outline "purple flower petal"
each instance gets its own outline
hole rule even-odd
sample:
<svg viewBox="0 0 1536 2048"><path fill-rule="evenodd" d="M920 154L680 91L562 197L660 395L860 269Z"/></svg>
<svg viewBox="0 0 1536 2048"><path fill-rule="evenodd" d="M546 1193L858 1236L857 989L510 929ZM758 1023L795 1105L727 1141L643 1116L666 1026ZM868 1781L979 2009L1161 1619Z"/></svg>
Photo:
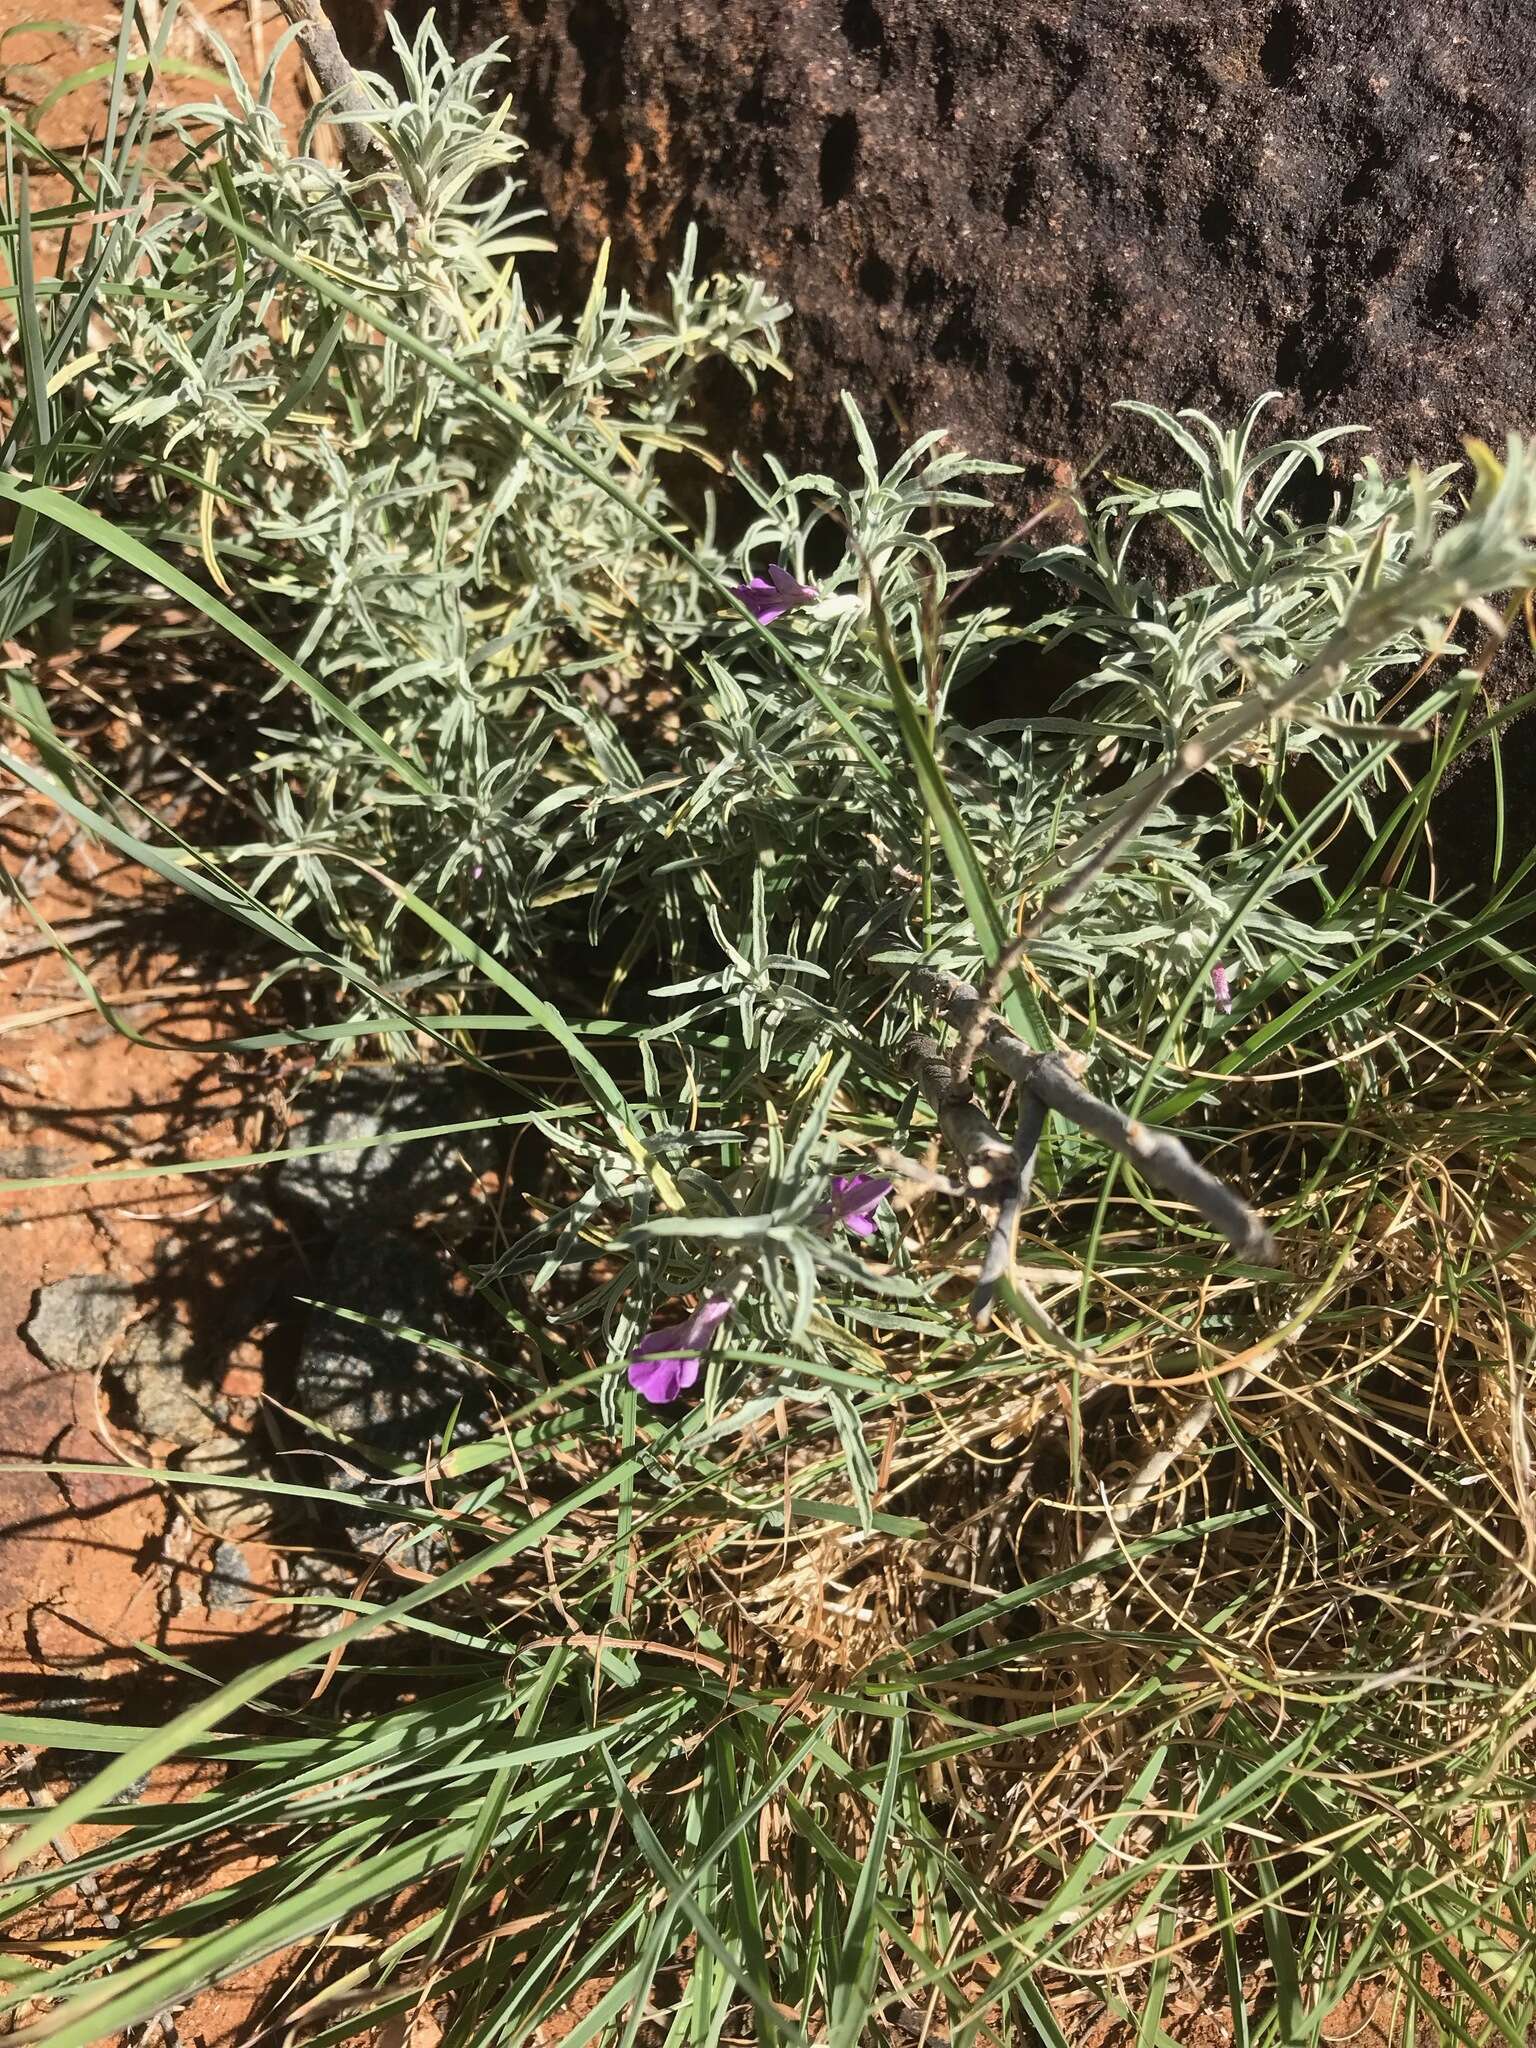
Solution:
<svg viewBox="0 0 1536 2048"><path fill-rule="evenodd" d="M865 1175L834 1176L832 1200L825 1211L834 1222L841 1222L854 1236L867 1240L878 1234L873 1213L892 1191L894 1184L889 1178Z"/></svg>
<svg viewBox="0 0 1536 2048"><path fill-rule="evenodd" d="M819 594L814 587L799 583L781 565L769 565L767 576L755 577L745 583L731 586L732 594L746 606L760 623L770 624L797 607L816 601Z"/></svg>
<svg viewBox="0 0 1536 2048"><path fill-rule="evenodd" d="M1218 962L1211 968L1211 980L1214 998L1217 1009L1224 1014L1231 1012L1233 1005L1229 976L1224 965Z"/></svg>
<svg viewBox="0 0 1536 2048"><path fill-rule="evenodd" d="M682 1391L696 1382L700 1371L700 1360L696 1357L688 1358L673 1356L634 1358L628 1368L629 1383L647 1400L659 1406L674 1401Z"/></svg>
<svg viewBox="0 0 1536 2048"><path fill-rule="evenodd" d="M676 1399L680 1392L694 1385L700 1376L702 1357L717 1327L731 1314L732 1304L728 1297L709 1296L682 1322L654 1330L641 1339L628 1365L628 1381L645 1399L662 1406Z"/></svg>

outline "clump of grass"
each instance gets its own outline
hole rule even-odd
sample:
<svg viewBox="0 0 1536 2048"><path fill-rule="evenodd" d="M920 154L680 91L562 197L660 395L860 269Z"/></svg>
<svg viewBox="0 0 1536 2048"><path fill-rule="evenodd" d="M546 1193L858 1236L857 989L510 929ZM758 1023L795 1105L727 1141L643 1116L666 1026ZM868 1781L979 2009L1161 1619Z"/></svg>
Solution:
<svg viewBox="0 0 1536 2048"><path fill-rule="evenodd" d="M40 628L42 591L106 620L169 589L271 667L252 840L178 845L61 738L18 668L9 770L337 997L294 1041L339 1049L366 1032L472 1060L551 1148L524 1227L477 1263L509 1342L482 1363L496 1421L371 1510L434 1533L454 1561L430 1580L394 1566L296 1617L293 1645L156 1730L12 1720L16 1739L109 1761L12 1851L89 1816L112 1832L64 1868L19 1866L3 1906L28 1936L73 1883L181 1870L180 1893L76 1955L14 1965L10 2001L42 2001L62 2048L135 2025L260 1957L292 1955L281 2018L298 2039L339 2042L434 2009L453 2044L532 2041L558 2015L569 2042L1166 2041L1308 2042L1369 1986L1397 2000L1403 2038L1519 2041L1535 2004L1525 1759L1535 1512L1526 1407L1533 1344L1528 919L1534 856L1504 861L1478 902L1439 902L1419 853L1430 797L1457 754L1498 734L1447 630L1456 611L1532 579L1533 478L1518 443L1455 505L1452 472L1388 482L1369 466L1325 520L1288 511L1287 486L1325 447L1158 415L1188 475L1083 505L1084 540L1025 555L1068 593L1045 617L971 605L946 517L984 500L986 472L928 440L884 467L860 421L858 478L740 474L741 546L684 534L656 471L703 353L770 368L779 315L750 284L680 285L665 318L595 295L574 331L529 312L516 274L528 223L470 186L516 156L429 32L403 54L406 93L369 85L390 178L289 152L259 92L179 118L186 155L174 187L141 186L140 103L74 192L89 259L44 291L17 208L23 369L11 442L10 637ZM1266 1211L1281 1257L1248 1259L1058 1116L1047 1125L1018 1227L940 1142L966 1116L1008 1152L1025 1109L942 1036L914 969L978 984L1027 1048L1069 1058L1146 1127L1171 1128ZM1094 672L1047 717L971 730L956 716L965 682L1064 636L1098 648ZM653 1318L729 1299L689 1402L650 1410L622 1370ZM1133 541L1159 522L1183 538L1209 580L1173 595L1128 570ZM175 1806L122 1796L147 1770L190 1754L222 1768L214 1791ZM868 1242L839 1226L833 1174L893 1180ZM806 595L767 629L727 589L773 563ZM951 1083L931 1106L911 1084L914 1040L932 1034ZM978 1331L967 1302L1001 1233L1001 1296Z"/></svg>

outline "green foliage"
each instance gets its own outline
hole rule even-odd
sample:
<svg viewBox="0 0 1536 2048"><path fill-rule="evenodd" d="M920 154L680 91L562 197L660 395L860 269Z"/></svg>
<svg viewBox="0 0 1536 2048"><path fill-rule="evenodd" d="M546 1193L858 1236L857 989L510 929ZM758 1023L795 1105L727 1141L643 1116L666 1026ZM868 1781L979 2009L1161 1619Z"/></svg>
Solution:
<svg viewBox="0 0 1536 2048"><path fill-rule="evenodd" d="M709 586L728 566L708 540L691 561L635 515L671 521L657 456L690 443L687 403L696 366L720 356L750 375L774 367L781 308L746 280L694 282L691 243L664 315L641 314L598 279L574 329L529 311L518 263L537 242L509 174L522 147L479 104L494 57L451 65L428 28L402 56L407 92L371 81L377 133L399 185L290 152L264 91L178 114L190 192L152 204L107 271L115 328L72 429L151 477L156 504L135 527L162 550L198 529L209 572L426 777L426 792L381 777L376 749L304 697L281 699L250 786L268 826L260 842L227 850L263 901L301 923L314 911L349 958L370 973L462 980L464 968L402 917L381 873L425 895L491 950L538 962L614 929L688 973L726 953L750 983L766 919L794 958L805 930L857 916L923 835L922 815L869 626L870 579L916 674L953 793L1000 903L1016 903L1118 793L1125 772L1172 749L1251 675L1303 665L1345 618L1375 535L1420 487L1431 517L1448 477L1388 487L1370 470L1338 518L1299 527L1284 510L1283 486L1330 436L1250 454L1254 422L1208 451L1189 427L1163 422L1196 467L1197 489L1118 492L1097 510L1087 544L1034 557L1078 593L1035 632L1101 642L1086 715L972 730L950 716L966 685L998 663L1027 674L1027 641L995 609L949 618L943 521L984 505L981 467L925 439L885 470L861 426L858 482L770 469L740 554L814 576L823 601L783 622L775 638L721 620ZM1283 909L1260 831L1290 753L1307 749L1339 774L1360 749L1302 718L1244 750L1259 797L1225 770L1225 807L1200 837L1165 812L1135 864L1097 889L1036 955L1058 997L1150 1025L1232 929L1251 969L1325 970L1363 926ZM397 340L374 336L316 291L311 273L368 282L406 331L524 409L633 501L600 490ZM1172 600L1123 571L1132 536L1159 519L1187 538L1222 581ZM1315 710L1347 720L1422 650L1401 630L1383 635ZM926 875L927 944L963 972L975 963L968 909L950 884ZM785 644L842 707L886 773L876 782L781 657ZM261 257L208 218L226 204L286 259ZM1414 544L1407 530L1388 543L1387 574ZM172 463L203 480L200 498L165 473ZM828 901L827 877L848 878L842 903Z"/></svg>
<svg viewBox="0 0 1536 2048"><path fill-rule="evenodd" d="M160 196L116 243L106 278L113 328L75 429L149 475L155 503L134 513L140 536L161 548L185 540L200 502L203 558L220 586L373 723L431 779L428 799L381 782L375 752L300 700L280 705L249 787L269 826L255 885L278 910L300 919L316 908L360 962L388 974L419 968L372 867L428 892L495 946L528 947L542 848L536 810L564 781L567 678L593 668L623 687L691 639L701 603L697 572L655 541L645 521L672 519L657 463L664 451L690 448L689 393L700 365L724 360L749 377L778 367L776 333L786 311L750 280L696 277L691 238L664 311L643 314L597 279L575 325L537 316L525 299L518 259L549 244L528 233L512 173L523 146L480 103L494 56L454 66L429 28L401 56L407 95L374 80L372 122L400 182L355 177L288 143L270 107L272 72L254 95L232 70L236 105L185 108L169 123L186 143L185 196ZM520 407L624 490L628 505L587 483L398 341L361 331L290 267L257 255L206 213L220 205L311 273L368 283L411 337L450 354L463 374ZM201 500L168 470L172 463L203 481Z"/></svg>
<svg viewBox="0 0 1536 2048"><path fill-rule="evenodd" d="M1082 505L1081 540L976 561L953 527L985 507L988 471L929 438L886 463L854 409L855 476L737 473L720 524L691 535L668 485L702 449L689 410L703 364L776 372L783 311L749 281L695 278L691 243L662 312L638 311L600 275L574 324L529 307L514 139L482 105L491 59L451 64L429 27L398 53L405 90L366 80L380 168L360 175L288 146L263 87L162 121L183 149L176 181L149 189L125 29L102 159L72 187L87 259L41 281L16 207L21 376L1 493L17 510L3 596L7 637L131 615L152 644L158 583L259 663L245 840L181 843L50 729L44 696L16 669L6 764L21 786L253 934L265 960L335 998L305 1027L254 1030L233 1048L430 1042L497 1076L551 1151L514 1238L485 1243L475 1277L510 1339L481 1364L498 1419L357 1509L438 1537L450 1567L296 1605L293 1643L159 1728L11 1720L0 1734L110 1761L23 1841L4 1911L25 1935L80 1875L219 1874L80 1952L10 1962L8 2000L48 1999L58 2048L129 2027L271 1953L293 1956L295 2038L337 2042L435 2005L452 2045L534 2042L547 2018L577 2016L566 2043L939 2040L1170 2042L1222 1999L1235 2041L1309 2042L1351 1985L1391 1983L1415 2022L1458 2042L1522 2039L1536 1898L1522 1818L1536 1789L1512 1735L1532 1683L1527 1395L1536 1321L1522 1045L1536 972L1512 937L1535 906L1527 858L1472 906L1436 901L1416 841L1436 780L1473 739L1474 674L1430 661L1452 611L1532 578L1533 472L1518 442L1456 515L1449 472L1389 482L1370 466L1324 517L1302 517L1289 491L1333 436L1258 446L1262 404L1234 431L1154 413L1188 479ZM1093 875L1006 993L1019 1030L1074 1049L1147 1121L1173 1120L1281 1226L1286 1269L1232 1271L1208 1234L1073 1133L1053 1128L1006 1313L978 1336L962 1308L986 1235L904 1079L913 960L980 977L1038 902L1088 861ZM711 1293L735 1305L687 1405L643 1409L621 1367L654 1316ZM1039 648L1088 645L1094 667L1045 715L976 724L973 685L1027 687ZM1210 1410L1114 1550L1083 1557L1107 1503L1207 1397ZM829 1176L881 1162L900 1182L866 1245L827 1216ZM723 588L775 563L817 592L765 631ZM188 1752L225 1767L200 1799L163 1805L141 1774ZM108 1827L62 1871L24 1854L84 1819ZM1153 570L1171 535L1207 580L1173 592ZM1218 959L1237 985L1230 1017L1208 990ZM255 1480L279 1511L315 1489ZM377 1940L317 1962L316 1935ZM1019 622L1045 575L1068 594ZM1410 755L1385 718L1433 736Z"/></svg>

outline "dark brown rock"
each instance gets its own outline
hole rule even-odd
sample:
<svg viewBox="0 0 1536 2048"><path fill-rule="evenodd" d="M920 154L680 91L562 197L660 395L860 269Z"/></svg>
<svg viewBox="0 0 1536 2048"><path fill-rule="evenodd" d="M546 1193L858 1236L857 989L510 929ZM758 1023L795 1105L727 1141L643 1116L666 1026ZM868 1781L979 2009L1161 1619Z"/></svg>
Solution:
<svg viewBox="0 0 1536 2048"><path fill-rule="evenodd" d="M1297 420L1371 424L1390 461L1444 458L1467 430L1496 438L1536 417L1525 327L1536 284L1536 127L1517 17L1504 0L1263 0L1083 0L1065 6L1015 0L464 0L445 24L461 51L506 36L517 123L530 142L529 177L565 241L572 289L606 232L615 238L615 277L655 290L689 220L699 221L710 260L759 272L795 304L793 388L771 390L775 442L819 460L842 438L836 396L846 384L890 440L939 424L979 455L1084 459L1104 444L1145 445L1108 410L1122 396L1235 413L1272 384L1291 396Z"/></svg>
<svg viewBox="0 0 1536 2048"><path fill-rule="evenodd" d="M182 1503L198 1525L220 1536L247 1535L265 1526L270 1518L271 1504L253 1489L202 1484L182 1495ZM186 1449L177 1459L177 1468L205 1481L222 1476L252 1476L256 1468L249 1440L217 1432Z"/></svg>

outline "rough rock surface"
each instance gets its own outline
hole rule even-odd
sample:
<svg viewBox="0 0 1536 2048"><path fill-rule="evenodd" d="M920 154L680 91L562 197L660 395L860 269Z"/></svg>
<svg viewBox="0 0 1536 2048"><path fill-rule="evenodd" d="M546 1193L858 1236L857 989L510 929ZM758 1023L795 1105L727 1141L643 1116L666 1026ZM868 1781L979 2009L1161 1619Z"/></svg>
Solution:
<svg viewBox="0 0 1536 2048"><path fill-rule="evenodd" d="M222 1429L223 1404L219 1396L197 1383L198 1346L192 1334L171 1309L157 1310L134 1326L120 1348L109 1379L125 1421L146 1439L191 1446L203 1443Z"/></svg>
<svg viewBox="0 0 1536 2048"><path fill-rule="evenodd" d="M430 1251L406 1238L360 1225L340 1237L313 1290L316 1300L296 1367L295 1402L306 1417L339 1434L387 1451L416 1449L453 1401L437 1362L407 1330L432 1334L443 1302L442 1274Z"/></svg>
<svg viewBox="0 0 1536 2048"><path fill-rule="evenodd" d="M1299 421L1370 423L1390 459L1443 457L1467 430L1494 436L1536 420L1536 365L1524 337L1536 281L1536 117L1523 50L1503 0L1126 0L966 0L460 0L445 24L461 51L507 37L516 119L530 143L527 174L580 265L613 233L616 277L655 289L695 218L710 260L759 271L795 304L793 388L770 388L774 436L804 455L826 453L843 384L889 429L948 426L977 454L1083 460L1114 435L1117 454L1140 438L1108 411L1121 396L1234 412L1270 385L1291 395Z"/></svg>
<svg viewBox="0 0 1536 2048"><path fill-rule="evenodd" d="M344 1074L302 1103L285 1141L292 1149L316 1144L340 1148L286 1160L275 1172L270 1190L274 1209L303 1227L339 1232L365 1219L377 1229L408 1225L422 1212L452 1209L469 1194L474 1170L491 1162L494 1133L477 1131L386 1146L366 1143L403 1130L429 1128L467 1120L477 1113L460 1076L450 1072L359 1069Z"/></svg>
<svg viewBox="0 0 1536 2048"><path fill-rule="evenodd" d="M89 1371L101 1366L135 1306L132 1288L101 1274L80 1274L41 1287L23 1331L30 1345L50 1366L63 1371Z"/></svg>
<svg viewBox="0 0 1536 2048"><path fill-rule="evenodd" d="M237 1544L223 1540L215 1547L209 1571L204 1582L203 1599L205 1608L210 1611L230 1611L242 1609L262 1596L253 1578L249 1561Z"/></svg>
<svg viewBox="0 0 1536 2048"><path fill-rule="evenodd" d="M1372 431L1330 457L1339 479L1369 450L1390 467L1455 459L1468 432L1493 440L1536 426L1536 360L1526 336L1536 291L1536 97L1505 0L964 0L449 0L436 17L462 53L505 38L515 123L531 144L524 170L562 245L535 291L579 304L603 236L614 238L613 277L655 302L690 220L699 223L705 263L759 273L797 309L787 338L794 383L770 379L750 409L735 378L700 387L714 433L815 468L846 467L849 447L838 394L851 391L886 450L935 425L977 455L1026 463L1026 479L992 487L1010 518L1101 456L1103 469L1153 478L1177 466L1160 435L1112 406L1133 397L1235 419L1265 389L1281 391L1272 433L1355 422ZM1486 887L1493 785L1485 757L1440 802L1442 876ZM1511 844L1536 827L1536 746L1505 748ZM386 0L330 0L355 47L376 39ZM1512 647L1489 680L1501 701L1532 686L1532 663ZM402 27L418 21L425 0L397 0Z"/></svg>
<svg viewBox="0 0 1536 2048"><path fill-rule="evenodd" d="M258 1492L241 1488L200 1485L180 1498L198 1524L222 1537L250 1533L265 1526L271 1510ZM250 1476L255 1470L251 1443L246 1439L219 1432L188 1448L177 1460L178 1468L205 1481L227 1475Z"/></svg>
<svg viewBox="0 0 1536 2048"><path fill-rule="evenodd" d="M312 1484L320 1476L337 1489L419 1506L420 1490L376 1487L358 1472L367 1450L386 1460L420 1460L440 1438L457 1404L463 1418L480 1411L473 1378L450 1358L428 1350L406 1330L433 1334L446 1301L442 1271L428 1249L410 1239L361 1226L340 1236L314 1291L318 1301L306 1332L295 1373L294 1405L304 1416L347 1440L334 1448L352 1469L343 1471L332 1459L304 1461ZM372 1548L389 1535L388 1519L354 1510L342 1513L350 1538L361 1548ZM356 1321L346 1310L371 1319Z"/></svg>

